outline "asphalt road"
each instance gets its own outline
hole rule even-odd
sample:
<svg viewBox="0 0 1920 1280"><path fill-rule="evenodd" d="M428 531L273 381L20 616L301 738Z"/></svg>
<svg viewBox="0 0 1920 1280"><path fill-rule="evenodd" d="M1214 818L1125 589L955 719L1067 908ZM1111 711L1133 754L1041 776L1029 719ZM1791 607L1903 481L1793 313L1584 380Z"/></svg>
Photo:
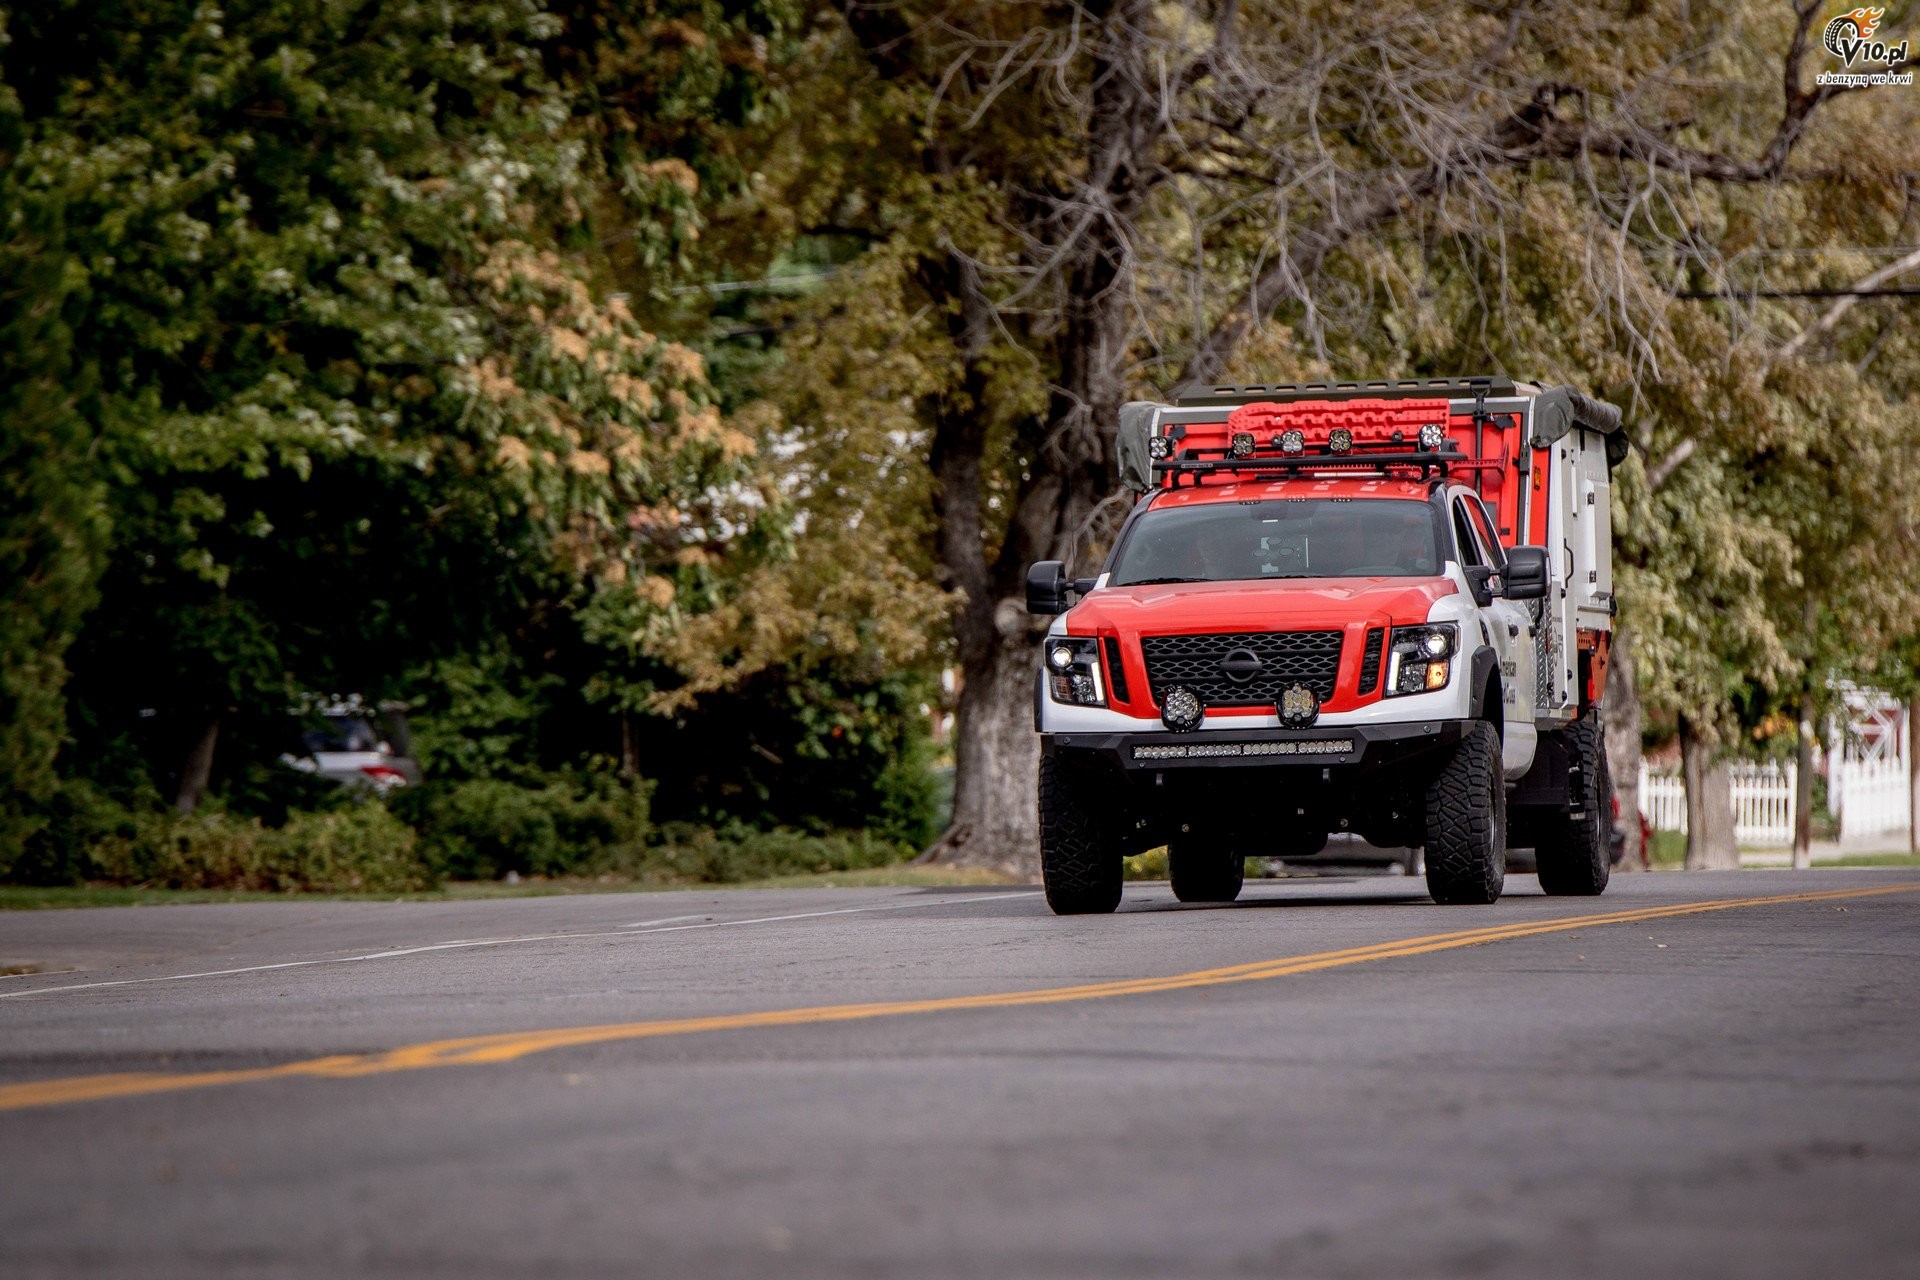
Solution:
<svg viewBox="0 0 1920 1280"><path fill-rule="evenodd" d="M1230 908L1178 907L1163 885L1132 886L1117 917L1054 919L1028 889L886 890L618 895L437 904L247 904L0 914L0 964L43 971L0 980L0 1276L1107 1276L1898 1277L1920 1273L1920 878L1908 871L1623 876L1601 900L1547 899L1518 874L1494 908L1437 908L1403 877L1261 882Z"/></svg>

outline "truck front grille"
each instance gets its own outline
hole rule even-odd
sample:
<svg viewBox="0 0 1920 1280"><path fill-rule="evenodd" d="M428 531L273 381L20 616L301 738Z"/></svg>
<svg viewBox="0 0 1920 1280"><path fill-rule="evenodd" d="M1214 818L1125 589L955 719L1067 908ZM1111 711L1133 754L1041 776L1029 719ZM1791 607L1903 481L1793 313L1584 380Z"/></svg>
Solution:
<svg viewBox="0 0 1920 1280"><path fill-rule="evenodd" d="M1309 687L1323 702L1332 697L1340 656L1342 633L1338 630L1259 632L1142 637L1141 643L1151 694L1157 705L1166 687L1181 683L1195 690L1205 705L1218 707L1275 705L1284 689L1296 683ZM1247 662L1247 654L1259 661Z"/></svg>
<svg viewBox="0 0 1920 1280"><path fill-rule="evenodd" d="M1384 628L1372 628L1367 631L1359 676L1358 693L1364 695L1373 693L1379 681L1384 637Z"/></svg>

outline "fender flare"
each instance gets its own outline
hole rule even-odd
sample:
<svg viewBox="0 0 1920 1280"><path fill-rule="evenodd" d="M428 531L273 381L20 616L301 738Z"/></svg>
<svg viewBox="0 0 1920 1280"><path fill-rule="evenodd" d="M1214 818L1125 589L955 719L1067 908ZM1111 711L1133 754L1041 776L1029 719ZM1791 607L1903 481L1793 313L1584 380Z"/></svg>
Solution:
<svg viewBox="0 0 1920 1280"><path fill-rule="evenodd" d="M1475 650L1470 662L1470 697L1469 714L1471 719L1488 719L1503 733L1503 706L1496 700L1491 715L1485 701L1490 690L1499 690L1498 665L1497 657L1491 648L1483 645Z"/></svg>

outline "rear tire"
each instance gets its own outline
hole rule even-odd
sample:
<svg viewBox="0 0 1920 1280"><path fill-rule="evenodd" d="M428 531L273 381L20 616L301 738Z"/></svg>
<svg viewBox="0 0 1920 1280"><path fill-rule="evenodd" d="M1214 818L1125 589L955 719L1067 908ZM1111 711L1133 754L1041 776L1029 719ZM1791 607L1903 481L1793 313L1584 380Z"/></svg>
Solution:
<svg viewBox="0 0 1920 1280"><path fill-rule="evenodd" d="M1427 789L1424 857L1428 889L1435 901L1444 904L1489 904L1497 900L1503 888L1506 858L1506 798L1498 733L1490 722L1472 722L1451 757Z"/></svg>
<svg viewBox="0 0 1920 1280"><path fill-rule="evenodd" d="M1243 888L1245 860L1234 848L1207 847L1190 838L1168 844L1168 863L1172 891L1180 902L1234 902Z"/></svg>
<svg viewBox="0 0 1920 1280"><path fill-rule="evenodd" d="M1575 772L1569 783L1570 806L1580 814L1555 815L1540 824L1536 846L1537 872L1544 893L1557 896L1595 896L1604 891L1610 879L1611 786L1607 771L1602 730L1596 716L1584 716L1559 733Z"/></svg>
<svg viewBox="0 0 1920 1280"><path fill-rule="evenodd" d="M1116 800L1094 771L1084 764L1048 754L1042 756L1039 774L1039 813L1043 883L1047 905L1058 915L1112 913L1121 900L1123 863L1117 846L1108 833Z"/></svg>

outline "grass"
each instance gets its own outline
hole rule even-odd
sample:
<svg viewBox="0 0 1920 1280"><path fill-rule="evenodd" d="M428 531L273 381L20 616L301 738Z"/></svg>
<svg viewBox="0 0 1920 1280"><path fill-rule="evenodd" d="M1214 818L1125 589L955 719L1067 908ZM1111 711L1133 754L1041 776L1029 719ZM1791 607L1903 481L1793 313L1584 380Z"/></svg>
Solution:
<svg viewBox="0 0 1920 1280"><path fill-rule="evenodd" d="M1823 867L1910 867L1920 866L1920 855L1909 852L1890 852L1850 854L1831 860L1821 860L1815 865Z"/></svg>
<svg viewBox="0 0 1920 1280"><path fill-rule="evenodd" d="M566 895L703 890L970 886L1009 883L1006 877L982 870L904 865L777 877L726 884L673 884L604 878L529 878L512 885L502 881L451 882L436 890L399 894L337 893L281 893L210 890L179 890L109 886L44 887L0 886L0 910L18 910L250 902L408 901L437 902Z"/></svg>
<svg viewBox="0 0 1920 1280"><path fill-rule="evenodd" d="M1648 842L1647 851L1652 870L1677 870L1684 866L1687 839L1683 833L1671 831L1653 831Z"/></svg>
<svg viewBox="0 0 1920 1280"><path fill-rule="evenodd" d="M1909 852L1887 851L1881 852L1848 854L1835 858L1820 858L1813 864L1817 867L1853 868L1868 867L1920 867L1920 856ZM1649 853L1653 870L1679 870L1684 867L1686 838L1681 832L1655 831L1649 843ZM1785 850L1768 848L1767 853L1784 854Z"/></svg>

